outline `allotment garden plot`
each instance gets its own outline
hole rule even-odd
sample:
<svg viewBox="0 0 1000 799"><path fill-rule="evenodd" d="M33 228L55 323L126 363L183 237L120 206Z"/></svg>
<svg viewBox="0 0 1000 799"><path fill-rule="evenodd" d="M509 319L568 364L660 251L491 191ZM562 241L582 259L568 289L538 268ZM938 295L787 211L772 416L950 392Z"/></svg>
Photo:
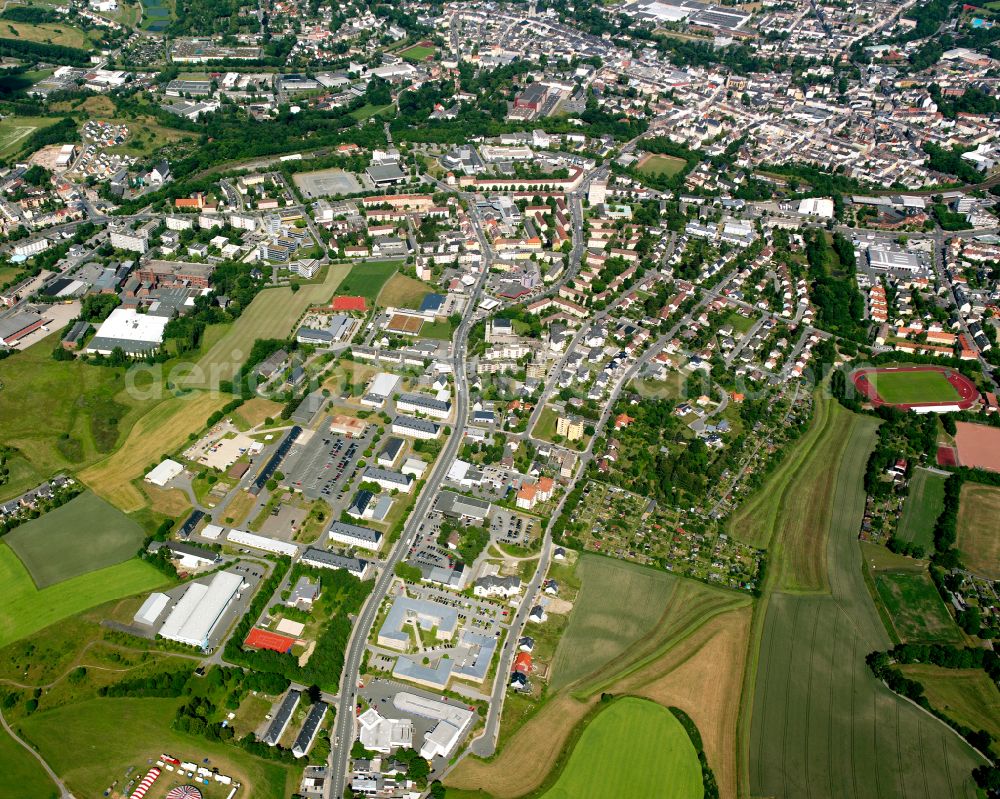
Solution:
<svg viewBox="0 0 1000 799"><path fill-rule="evenodd" d="M571 544L575 541L585 550L645 565L659 567L675 574L741 590L753 590L759 569L761 551L737 541L719 530L714 523L695 520L681 522L674 512L659 507L654 501L618 487L591 480L586 486L566 534Z"/></svg>

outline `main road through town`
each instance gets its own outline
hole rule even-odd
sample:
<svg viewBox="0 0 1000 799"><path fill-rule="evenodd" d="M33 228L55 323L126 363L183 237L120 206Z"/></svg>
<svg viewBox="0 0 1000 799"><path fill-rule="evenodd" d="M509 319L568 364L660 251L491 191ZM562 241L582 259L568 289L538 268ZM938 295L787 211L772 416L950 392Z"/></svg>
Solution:
<svg viewBox="0 0 1000 799"><path fill-rule="evenodd" d="M455 383L455 415L450 434L408 518L399 540L391 551L371 593L355 622L345 657L334 735L324 795L326 799L339 799L343 796L350 752L355 736L355 706L360 670L369 635L380 607L394 580L396 566L406 556L447 472L456 458L462 439L469 408L469 394L465 367L468 336L477 316L476 310L489 270L489 254L477 220L476 228L480 238L484 258L480 276L454 337L451 358Z"/></svg>

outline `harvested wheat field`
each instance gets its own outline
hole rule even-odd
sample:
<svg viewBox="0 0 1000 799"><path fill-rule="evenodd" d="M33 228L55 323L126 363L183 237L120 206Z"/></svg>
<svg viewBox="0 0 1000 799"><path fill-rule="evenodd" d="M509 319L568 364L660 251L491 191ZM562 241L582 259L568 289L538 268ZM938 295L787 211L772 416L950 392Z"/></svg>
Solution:
<svg viewBox="0 0 1000 799"><path fill-rule="evenodd" d="M650 699L664 706L675 706L685 711L697 724L709 763L717 779L722 799L735 799L737 789L736 730L745 659L751 618L751 608L746 606L715 617L649 667L623 680L612 692L632 694Z"/></svg>
<svg viewBox="0 0 1000 799"><path fill-rule="evenodd" d="M161 455L170 454L188 440L188 435L203 428L208 417L232 398L210 393L197 393L185 396L167 399L140 418L120 448L110 456L81 472L79 476L88 487L124 512L134 512L146 506L147 500L132 481L142 476L161 460Z"/></svg>

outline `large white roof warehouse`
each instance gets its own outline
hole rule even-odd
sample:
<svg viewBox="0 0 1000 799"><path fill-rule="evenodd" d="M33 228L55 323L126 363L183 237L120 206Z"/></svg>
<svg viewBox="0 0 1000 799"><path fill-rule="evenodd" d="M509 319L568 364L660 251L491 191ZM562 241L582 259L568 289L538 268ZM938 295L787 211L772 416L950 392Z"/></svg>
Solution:
<svg viewBox="0 0 1000 799"><path fill-rule="evenodd" d="M118 308L114 310L102 324L87 348L87 352L108 355L116 348L121 348L128 356L143 356L158 349L163 340L164 329L170 320L166 317L138 313L133 309Z"/></svg>
<svg viewBox="0 0 1000 799"><path fill-rule="evenodd" d="M240 575L227 572L218 572L209 584L191 583L164 622L158 633L164 638L200 648L207 648L211 634L244 581Z"/></svg>

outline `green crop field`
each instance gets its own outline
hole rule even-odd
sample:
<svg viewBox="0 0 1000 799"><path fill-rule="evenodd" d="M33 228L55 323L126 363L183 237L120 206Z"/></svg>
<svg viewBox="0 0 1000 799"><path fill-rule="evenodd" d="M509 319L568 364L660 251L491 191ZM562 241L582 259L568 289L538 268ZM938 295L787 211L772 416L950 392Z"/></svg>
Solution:
<svg viewBox="0 0 1000 799"><path fill-rule="evenodd" d="M933 530L938 517L943 509L945 476L918 467L913 473L909 487L909 491L900 520L897 535L902 540L923 546L928 555L933 547Z"/></svg>
<svg viewBox="0 0 1000 799"><path fill-rule="evenodd" d="M23 799L28 796L34 799L58 799L59 792L55 785L49 778L38 761L5 732L0 729L0 773L3 777L0 781L0 799Z"/></svg>
<svg viewBox="0 0 1000 799"><path fill-rule="evenodd" d="M892 404L959 402L960 397L957 391L947 380L942 372L934 371L882 371L868 374L868 380L884 402Z"/></svg>
<svg viewBox="0 0 1000 799"><path fill-rule="evenodd" d="M364 296L370 305L374 304L383 287L398 270L402 263L401 261L387 261L383 262L360 262L351 266L349 271L337 291L337 295L358 296Z"/></svg>
<svg viewBox="0 0 1000 799"><path fill-rule="evenodd" d="M330 265L322 282L301 284L299 291L294 292L288 287L265 289L256 296L246 310L205 353L198 362L198 373L185 382L186 386L211 388L221 380L230 380L245 361L256 339L283 338L290 336L293 327L308 307L328 303L349 271L350 266Z"/></svg>
<svg viewBox="0 0 1000 799"><path fill-rule="evenodd" d="M64 505L17 528L6 537L6 542L14 551L28 570L38 588L44 588L70 578L129 560L141 545L145 535L141 527L127 516L91 492L85 492Z"/></svg>
<svg viewBox="0 0 1000 799"><path fill-rule="evenodd" d="M972 749L945 725L889 691L870 674L863 660L870 651L888 649L891 645L864 581L857 535L864 508L863 472L875 439L876 419L848 414L847 441L839 465L828 465L827 479L836 484L830 509L813 517L824 528L811 531L826 542L817 554L825 559L830 588L825 592L807 594L772 590L781 575L771 575L760 605L763 615L759 651L751 651L747 701L752 704L745 750L747 756L744 794L778 799L846 795L861 799L934 799L945 796L972 799L977 796L970 770L981 762Z"/></svg>
<svg viewBox="0 0 1000 799"><path fill-rule="evenodd" d="M631 646L647 635L659 622L680 580L670 574L592 554L582 554L577 565L577 573L582 581L581 590L573 609L568 626L559 643L553 663L550 687L556 690L589 675L605 664L620 657Z"/></svg>
<svg viewBox="0 0 1000 799"><path fill-rule="evenodd" d="M62 619L108 601L149 590L165 583L165 577L151 566L139 560L132 560L83 575L40 590L36 588L28 572L9 546L0 543L0 585L4 586L3 601L0 605L0 648Z"/></svg>
<svg viewBox="0 0 1000 799"><path fill-rule="evenodd" d="M684 159L672 156L653 154L642 159L637 167L637 171L641 174L654 175L661 175L672 176L682 171L686 167L686 162Z"/></svg>
<svg viewBox="0 0 1000 799"><path fill-rule="evenodd" d="M178 758L199 761L208 757L210 768L215 767L242 783L241 794L250 797L282 797L290 795L297 786L295 767L264 761L244 753L231 745L172 730L171 722L181 699L135 698L103 698L88 700L38 712L20 721L16 728L24 738L36 747L76 796L99 797L114 780L122 781L128 768L144 773L150 759L155 761L164 751Z"/></svg>
<svg viewBox="0 0 1000 799"><path fill-rule="evenodd" d="M543 794L543 799L605 799L612 796L631 797L662 797L666 799L699 799L704 795L700 767L695 749L682 726L666 708L650 701L628 697L619 700L593 717L575 745L564 769L553 786Z"/></svg>
<svg viewBox="0 0 1000 799"><path fill-rule="evenodd" d="M887 571L876 573L875 582L879 598L888 613L896 633L902 641L915 642L946 641L958 644L962 643L962 637L937 590L927 574L920 572Z"/></svg>

